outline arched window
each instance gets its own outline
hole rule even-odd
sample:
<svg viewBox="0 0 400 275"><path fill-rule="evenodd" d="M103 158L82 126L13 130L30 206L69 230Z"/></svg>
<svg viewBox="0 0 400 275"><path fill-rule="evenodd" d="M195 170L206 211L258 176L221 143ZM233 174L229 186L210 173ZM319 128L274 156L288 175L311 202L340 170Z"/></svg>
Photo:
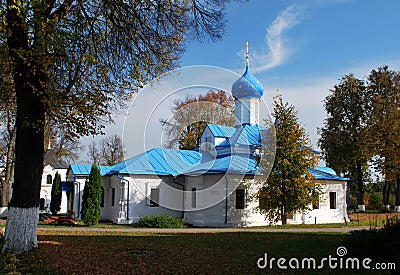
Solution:
<svg viewBox="0 0 400 275"><path fill-rule="evenodd" d="M46 184L51 185L52 183L52 175L48 174L46 178Z"/></svg>

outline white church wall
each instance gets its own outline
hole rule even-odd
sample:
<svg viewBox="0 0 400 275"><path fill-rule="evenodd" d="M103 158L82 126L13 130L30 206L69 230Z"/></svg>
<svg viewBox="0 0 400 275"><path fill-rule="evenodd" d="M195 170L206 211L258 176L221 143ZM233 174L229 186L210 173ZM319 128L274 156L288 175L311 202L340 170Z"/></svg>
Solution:
<svg viewBox="0 0 400 275"><path fill-rule="evenodd" d="M41 199L40 211L50 213L51 192L53 180L57 171L59 173L61 177L61 181L65 181L66 179L66 173L67 169L56 169L52 166L50 165L46 165L43 170L41 184L40 200ZM62 192L61 208L59 213L66 213L67 211L67 200L66 193Z"/></svg>
<svg viewBox="0 0 400 275"><path fill-rule="evenodd" d="M237 184L243 178L239 175L228 175L229 186L228 190L229 194L227 201L225 199L226 190L224 184L214 184L217 182L223 182L227 178L220 175L204 175L196 177L187 177L187 191L195 187L197 192L196 199L196 208L192 207L193 195L189 193L185 195L185 217L184 221L195 226L209 226L213 227L240 226L265 226L271 223L258 210L258 201L248 199L259 190L254 184ZM343 223L347 217L346 206L346 182L330 181L321 183L322 194L318 209L294 214L293 218L286 220L290 224L335 223ZM244 209L238 209L236 202L236 191L232 188L243 189L245 193L245 201ZM335 209L331 209L330 200L330 193L334 193L336 198L335 203ZM226 217L226 207L228 207L228 213ZM214 200L211 199L215 196ZM202 207L210 206L206 208Z"/></svg>
<svg viewBox="0 0 400 275"><path fill-rule="evenodd" d="M119 224L125 224L136 223L142 216L159 215L167 214L174 217L181 217L182 213L183 197L182 193L175 190L183 188L173 183L173 177L164 177L160 178L156 176L146 175L138 175L124 176L125 181L120 179L114 175L112 176L106 176L102 183L105 190L105 204L101 211L101 219L107 219ZM150 200L152 189L158 189L159 199L158 205ZM112 189L110 188L115 188L115 205L111 206L111 199ZM129 183L129 194L128 191L128 181ZM111 181L108 183L107 178Z"/></svg>
<svg viewBox="0 0 400 275"><path fill-rule="evenodd" d="M78 220L82 219L81 218L80 213L82 206L82 200L83 192L85 185L86 182L88 178L88 175L73 175L72 170L68 170L67 177L67 181L72 182L73 182L73 186L74 190L73 192L69 194L69 196L67 200L67 210L70 211L74 212L74 218Z"/></svg>
<svg viewBox="0 0 400 275"><path fill-rule="evenodd" d="M342 181L326 181L321 183L322 194L319 202L318 209L314 209L304 214L304 223L308 224L333 223L344 223L347 218L346 189L346 182ZM333 193L336 199L334 205L331 205L331 197L330 193ZM331 206L335 206L332 210Z"/></svg>
<svg viewBox="0 0 400 275"><path fill-rule="evenodd" d="M243 211L236 211L234 208L235 203L234 198L234 191L239 182L242 177L239 175L229 175L225 176L220 174L218 175L211 175L193 176L187 177L187 190L192 190L192 188L196 188L197 193L196 200L196 207L193 207L193 196L191 193L187 193L185 197L185 217L184 221L195 226L210 226L218 227L235 226L242 224L241 213ZM228 200L226 194L227 194L226 187L228 184ZM228 206L228 213L225 212Z"/></svg>
<svg viewBox="0 0 400 275"><path fill-rule="evenodd" d="M215 138L213 134L209 128L210 127L206 127L201 136L200 140L202 145L201 149L204 151L205 150L209 150L212 148L206 148L206 143L211 143L214 147L216 144Z"/></svg>
<svg viewBox="0 0 400 275"><path fill-rule="evenodd" d="M120 183L122 181L115 176L102 176L102 185L104 193L104 199L103 204L101 207L101 213L100 220L108 220L113 221L118 218L119 213L121 208L119 203L122 201L124 189L124 185Z"/></svg>

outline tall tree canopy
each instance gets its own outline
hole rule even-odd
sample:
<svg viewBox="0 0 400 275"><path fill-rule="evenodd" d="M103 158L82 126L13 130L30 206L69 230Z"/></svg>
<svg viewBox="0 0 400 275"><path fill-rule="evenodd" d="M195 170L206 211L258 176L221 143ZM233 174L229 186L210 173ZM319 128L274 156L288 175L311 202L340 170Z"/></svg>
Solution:
<svg viewBox="0 0 400 275"><path fill-rule="evenodd" d="M381 172L384 177L385 182L383 190L383 205L389 208L389 196L392 183L395 185L395 192L396 198L395 202L396 210L400 212L400 73L389 69L386 65L370 72L368 79L369 83L368 88L372 96L372 109L368 139L373 152L378 157L374 158L374 163L377 169Z"/></svg>
<svg viewBox="0 0 400 275"><path fill-rule="evenodd" d="M262 176L256 179L258 185L262 186L258 193L259 205L259 210L273 223L280 221L284 224L286 224L288 216L298 211L304 211L308 210L310 204L314 204L319 200L320 191L312 175L307 169L315 166L317 160L311 151L311 146L310 141L304 129L300 125L298 121L297 114L293 106L287 103L283 103L282 99L275 98L274 107L275 125L271 124L266 134L275 131L276 135L276 144L275 159L270 174L266 173L267 178ZM268 170L270 163L265 163L261 160L260 165L261 171ZM265 155L273 152L268 145L263 150Z"/></svg>
<svg viewBox="0 0 400 275"><path fill-rule="evenodd" d="M228 94L221 90L216 92L217 91L210 90L204 95L201 94L197 96L188 95L182 100L176 100L171 109L173 114L170 119L161 119L160 121L164 128L164 135L167 139L166 146L172 148L176 146L184 150L190 150L200 145L200 139L203 132L208 123L212 123L229 126L234 126L235 121L234 110L234 98Z"/></svg>
<svg viewBox="0 0 400 275"><path fill-rule="evenodd" d="M18 253L28 251L37 246L36 230L37 226L40 184L43 167L43 162L45 126L47 118L51 117L57 125L62 125L73 136L92 134L98 133L106 120L110 120L111 112L130 97L133 90L143 85L148 80L176 66L184 49L185 39L196 37L220 39L224 31L224 6L230 0L181 0L177 1L161 0L114 0L84 1L66 0L62 1L42 0L33 1L9 0L1 2L0 45L6 47L6 55L1 57L0 63L10 64L13 88L15 92L17 108L16 116L15 175L3 250Z"/></svg>
<svg viewBox="0 0 400 275"><path fill-rule="evenodd" d="M338 172L354 179L357 184L358 198L359 209L364 210L364 173L367 168L367 163L371 156L367 140L368 122L370 116L371 104L371 100L364 81L356 78L352 73L341 78L339 83L332 88L329 94L324 101L324 106L327 113L323 128L319 131L321 136L319 140L320 146L324 154L325 159L328 165Z"/></svg>

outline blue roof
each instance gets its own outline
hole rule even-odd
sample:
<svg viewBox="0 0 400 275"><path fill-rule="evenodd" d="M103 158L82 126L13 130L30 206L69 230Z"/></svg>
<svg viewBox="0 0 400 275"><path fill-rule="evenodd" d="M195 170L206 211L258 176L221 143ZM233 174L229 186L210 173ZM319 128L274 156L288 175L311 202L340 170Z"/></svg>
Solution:
<svg viewBox="0 0 400 275"><path fill-rule="evenodd" d="M232 86L232 94L236 99L245 98L261 98L264 92L263 86L260 81L257 80L251 73L248 66L246 66L246 69L244 73Z"/></svg>
<svg viewBox="0 0 400 275"><path fill-rule="evenodd" d="M263 137L262 138L261 131L267 130L263 127L261 127L257 125L251 124L244 124L238 127L237 126L235 133L231 136L230 140L225 141L218 146L261 146L261 140Z"/></svg>
<svg viewBox="0 0 400 275"><path fill-rule="evenodd" d="M177 150L161 148L155 148L144 153L138 155L125 161L115 165L109 170L108 174L114 174L118 173L123 174L135 174L158 175L168 175L175 176L183 174L189 175L202 173L211 174L231 173L242 174L254 174L257 169L257 162L252 158L234 155L210 160L206 158L202 161L202 156L198 151L184 150Z"/></svg>
<svg viewBox="0 0 400 275"><path fill-rule="evenodd" d="M335 171L331 168L330 167L326 167L318 166L318 168L316 168L320 171L324 171L323 172L331 174L336 176L337 175Z"/></svg>
<svg viewBox="0 0 400 275"><path fill-rule="evenodd" d="M161 148L155 148L150 150L111 167L107 166L98 166L102 176L106 174L115 174L119 173L124 174L166 175L173 176L182 175L211 174L225 174L223 173L240 174L255 175L258 169L256 160L250 156L236 155L229 155L210 160L206 158L202 161L202 156L198 151L184 150L177 150ZM318 180L349 181L350 179L339 176L337 176L333 169L326 167L317 167L319 169L309 168L309 172ZM90 175L91 165L77 164L71 164L70 168L75 175ZM68 186L64 184L64 189L67 190Z"/></svg>
<svg viewBox="0 0 400 275"><path fill-rule="evenodd" d="M69 169L71 169L74 175L89 175L91 170L92 165L86 164L71 164L69 167ZM98 166L99 170L100 168L100 173L102 176L108 173L111 167L109 166Z"/></svg>
<svg viewBox="0 0 400 275"><path fill-rule="evenodd" d="M108 174L114 174L118 173L125 174L136 174L159 175L169 175L176 176L182 173L182 171L187 170L201 162L201 155L199 152L190 150L177 150L162 148L155 148L145 152L113 166L110 170Z"/></svg>
<svg viewBox="0 0 400 275"><path fill-rule="evenodd" d="M220 137L229 138L235 133L236 129L237 128L229 126L225 126L214 124L208 123L207 126L215 137Z"/></svg>
<svg viewBox="0 0 400 275"><path fill-rule="evenodd" d="M318 169L310 168L308 169L317 180L325 180L344 181L348 181L351 179L338 176L337 177L336 173L334 174L326 172L325 171L329 170L333 171L334 170L328 167L323 167L325 168L321 170L320 171L321 167L318 167Z"/></svg>
<svg viewBox="0 0 400 275"><path fill-rule="evenodd" d="M257 170L257 161L251 157L247 157L236 155L230 155L223 157L214 159L200 164L192 167L182 173L186 175L205 174L223 174L227 173L236 174L247 174L254 175Z"/></svg>

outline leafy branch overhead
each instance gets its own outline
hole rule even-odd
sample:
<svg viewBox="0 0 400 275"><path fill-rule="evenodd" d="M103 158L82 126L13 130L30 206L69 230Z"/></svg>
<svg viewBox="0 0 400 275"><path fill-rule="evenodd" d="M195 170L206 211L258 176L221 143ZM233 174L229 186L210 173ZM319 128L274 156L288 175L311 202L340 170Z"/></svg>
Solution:
<svg viewBox="0 0 400 275"><path fill-rule="evenodd" d="M37 246L36 230L26 234L17 230L23 226L34 229L37 223L35 211L38 206L41 177L42 173L45 137L45 126L49 119L66 131L65 135L72 138L101 132L105 122L112 121L111 114L125 103L137 89L159 75L178 66L187 42L194 38L220 39L223 33L225 6L228 0L202 0L180 1L156 0L105 0L77 1L73 0L55 1L40 0L34 1L9 0L0 2L0 46L5 48L0 57L0 63L10 70L10 82L16 101L16 113L15 170L12 196L9 206L14 214L9 216L10 227L7 231L6 240L16 240L6 242L3 250L18 253L28 251Z"/></svg>
<svg viewBox="0 0 400 275"><path fill-rule="evenodd" d="M76 134L94 134L102 127L102 123L111 120L111 113L128 99L140 87L156 76L177 66L184 51L185 41L195 37L217 40L222 38L224 31L224 17L226 1L144 1L140 0L84 1L64 0L66 1L9 1L9 5L4 2L0 10L3 18L0 24L2 45L7 44L12 63L17 62L33 74L31 81L35 81L34 86L44 105L47 115Z"/></svg>

